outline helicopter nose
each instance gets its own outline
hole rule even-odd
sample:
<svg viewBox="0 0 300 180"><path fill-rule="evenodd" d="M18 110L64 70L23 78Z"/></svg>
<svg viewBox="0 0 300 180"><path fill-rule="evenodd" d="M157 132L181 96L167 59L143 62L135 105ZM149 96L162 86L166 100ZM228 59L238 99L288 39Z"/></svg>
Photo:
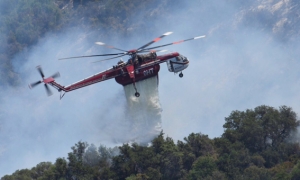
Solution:
<svg viewBox="0 0 300 180"><path fill-rule="evenodd" d="M189 61L187 57L184 57L183 60L183 62L189 63Z"/></svg>

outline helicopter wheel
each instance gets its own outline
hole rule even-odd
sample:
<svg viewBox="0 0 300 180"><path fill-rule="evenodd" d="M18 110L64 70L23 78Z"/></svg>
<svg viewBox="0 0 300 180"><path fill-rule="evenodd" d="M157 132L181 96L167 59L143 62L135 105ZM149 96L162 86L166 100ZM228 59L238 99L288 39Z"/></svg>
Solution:
<svg viewBox="0 0 300 180"><path fill-rule="evenodd" d="M140 95L137 91L135 94L136 97L139 97Z"/></svg>
<svg viewBox="0 0 300 180"><path fill-rule="evenodd" d="M183 73L180 73L179 76L181 79L183 77Z"/></svg>

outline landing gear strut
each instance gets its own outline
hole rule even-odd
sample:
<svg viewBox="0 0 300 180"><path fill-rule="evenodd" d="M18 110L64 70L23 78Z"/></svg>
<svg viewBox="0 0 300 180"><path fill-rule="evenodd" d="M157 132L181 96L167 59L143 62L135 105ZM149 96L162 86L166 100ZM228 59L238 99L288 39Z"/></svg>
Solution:
<svg viewBox="0 0 300 180"><path fill-rule="evenodd" d="M135 91L135 96L138 97L141 95L139 94L141 93L137 92L137 88L136 87L135 82L133 82L134 88L136 92Z"/></svg>
<svg viewBox="0 0 300 180"><path fill-rule="evenodd" d="M180 79L181 78L183 77L183 73L181 72L179 75Z"/></svg>

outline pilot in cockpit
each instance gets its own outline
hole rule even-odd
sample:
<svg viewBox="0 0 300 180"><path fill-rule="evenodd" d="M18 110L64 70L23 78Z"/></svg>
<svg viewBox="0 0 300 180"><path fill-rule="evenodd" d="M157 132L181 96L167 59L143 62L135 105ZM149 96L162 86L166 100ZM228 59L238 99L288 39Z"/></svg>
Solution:
<svg viewBox="0 0 300 180"><path fill-rule="evenodd" d="M136 57L132 57L128 59L127 64L131 64L135 65L139 64L138 58L135 56Z"/></svg>
<svg viewBox="0 0 300 180"><path fill-rule="evenodd" d="M118 64L117 62L118 66L122 66L126 64L124 62L121 58L119 62L118 60Z"/></svg>
<svg viewBox="0 0 300 180"><path fill-rule="evenodd" d="M129 58L126 64L132 64L132 58Z"/></svg>

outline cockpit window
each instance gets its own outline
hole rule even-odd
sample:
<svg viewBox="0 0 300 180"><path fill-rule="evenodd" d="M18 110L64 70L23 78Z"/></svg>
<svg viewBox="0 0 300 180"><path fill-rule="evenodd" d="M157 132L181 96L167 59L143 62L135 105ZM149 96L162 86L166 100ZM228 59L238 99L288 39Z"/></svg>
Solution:
<svg viewBox="0 0 300 180"><path fill-rule="evenodd" d="M188 59L184 56L180 55L182 60L184 61L182 62L186 62L187 60Z"/></svg>

